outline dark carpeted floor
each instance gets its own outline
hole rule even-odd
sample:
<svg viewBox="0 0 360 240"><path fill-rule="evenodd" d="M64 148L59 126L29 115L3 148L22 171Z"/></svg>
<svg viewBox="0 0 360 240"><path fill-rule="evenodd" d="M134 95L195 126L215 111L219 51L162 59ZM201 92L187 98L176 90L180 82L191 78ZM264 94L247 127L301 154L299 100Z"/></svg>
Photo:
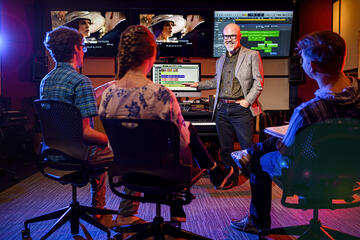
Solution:
<svg viewBox="0 0 360 240"><path fill-rule="evenodd" d="M14 155L14 156L1 159L0 172L0 191L3 191L8 188L18 183L24 179L32 175L38 171L38 168L36 164L36 160L37 156L34 154L30 153L28 154L20 155L18 156Z"/></svg>
<svg viewBox="0 0 360 240"><path fill-rule="evenodd" d="M230 219L242 217L248 213L250 198L250 187L248 182L230 190L214 190L208 178L203 178L191 188L196 198L190 204L185 206L185 211L187 215L187 222L181 227L188 230L215 240L259 239L257 235L241 232L230 227ZM62 185L45 177L38 172L0 193L0 221L3 225L0 229L0 239L15 240L21 239L21 232L25 220L54 210L66 206L71 200L71 187L67 185ZM320 218L325 225L360 237L360 207L356 208L320 211ZM282 191L275 185L273 191L272 214L272 227L287 226L297 224L307 224L311 217L313 212L286 208L281 205L280 200ZM106 239L106 234L84 222L79 236L71 236L68 222L52 235L48 240L93 239ZM39 239L51 226L55 220L45 222L29 224L32 239ZM152 220L155 213L155 204L140 204L138 216L148 221ZM90 189L88 185L78 190L78 198L81 204L90 205ZM107 194L107 208L117 209L121 200L108 189ZM161 209L165 220L169 220L169 208L165 206ZM296 239L293 237L271 237L271 239Z"/></svg>

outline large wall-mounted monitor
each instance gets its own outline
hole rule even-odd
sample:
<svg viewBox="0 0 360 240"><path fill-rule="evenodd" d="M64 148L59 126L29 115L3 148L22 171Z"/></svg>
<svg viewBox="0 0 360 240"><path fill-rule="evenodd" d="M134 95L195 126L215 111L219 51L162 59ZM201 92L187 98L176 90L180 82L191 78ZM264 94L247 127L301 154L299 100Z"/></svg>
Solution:
<svg viewBox="0 0 360 240"><path fill-rule="evenodd" d="M181 84L186 83L192 83L200 81L201 73L201 68L200 63L154 63L152 70L152 79L154 83L158 83L163 85L173 91L177 97L201 97L201 91L198 91L196 88L188 87Z"/></svg>
<svg viewBox="0 0 360 240"><path fill-rule="evenodd" d="M218 57L222 55L226 52L223 41L223 30L226 25L230 23L235 23L239 25L242 33L241 44L242 45L248 48L259 51L262 57L288 57L290 53L291 36L293 19L293 11L214 11L214 33L213 56Z"/></svg>
<svg viewBox="0 0 360 240"><path fill-rule="evenodd" d="M91 11L81 10L77 11L57 10L55 11L51 11L51 23L52 29L63 25L75 28L81 33L83 34L88 51L85 56L115 56L117 51L118 43L120 38L120 34L129 26L129 21L124 11ZM90 24L88 28L84 25L88 24L82 20L90 20Z"/></svg>
<svg viewBox="0 0 360 240"><path fill-rule="evenodd" d="M146 26L154 33L157 45L158 45L158 55L161 57L212 57L212 28L211 24L212 22L210 12L204 13L198 12L186 14L182 13L166 13L156 14L147 12L139 13L139 20L140 24Z"/></svg>

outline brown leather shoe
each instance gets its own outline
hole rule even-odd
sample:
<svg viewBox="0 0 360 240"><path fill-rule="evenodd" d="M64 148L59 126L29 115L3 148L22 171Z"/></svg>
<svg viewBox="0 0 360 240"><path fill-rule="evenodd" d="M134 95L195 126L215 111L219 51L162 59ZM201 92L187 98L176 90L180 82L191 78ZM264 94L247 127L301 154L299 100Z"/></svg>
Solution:
<svg viewBox="0 0 360 240"><path fill-rule="evenodd" d="M111 214L108 214L104 215L94 215L94 217L97 221L103 225L108 228L111 228L113 225L112 215Z"/></svg>
<svg viewBox="0 0 360 240"><path fill-rule="evenodd" d="M249 176L245 173L240 170L239 171L241 172L238 177L238 186L239 186L245 183L249 178Z"/></svg>
<svg viewBox="0 0 360 240"><path fill-rule="evenodd" d="M229 180L233 178L234 171L233 167L229 166L216 165L215 169L209 171L209 175L211 183L213 184L216 189L223 189L223 188L229 181Z"/></svg>
<svg viewBox="0 0 360 240"><path fill-rule="evenodd" d="M234 181L231 177L224 185L222 188L218 188L218 189L223 190L228 190L236 186L236 182L234 185Z"/></svg>
<svg viewBox="0 0 360 240"><path fill-rule="evenodd" d="M228 180L221 189L222 190L227 190L237 186L239 186L245 183L249 178L249 177L246 173L241 171L241 169L239 169L239 175L237 177L233 177L229 179Z"/></svg>
<svg viewBox="0 0 360 240"><path fill-rule="evenodd" d="M139 224L147 222L146 221L136 216L125 216L119 215L116 218L115 222L114 220L114 226L134 225Z"/></svg>

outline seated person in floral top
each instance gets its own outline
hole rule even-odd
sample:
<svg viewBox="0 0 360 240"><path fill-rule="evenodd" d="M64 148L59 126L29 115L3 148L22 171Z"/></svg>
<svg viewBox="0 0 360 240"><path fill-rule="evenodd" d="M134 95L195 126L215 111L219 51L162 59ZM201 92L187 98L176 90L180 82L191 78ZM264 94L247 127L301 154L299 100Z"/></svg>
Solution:
<svg viewBox="0 0 360 240"><path fill-rule="evenodd" d="M223 188L228 179L234 172L232 167L226 168L214 161L203 145L194 128L190 123L184 121L179 105L173 92L162 85L154 83L149 79L146 76L151 69L156 58L156 51L157 47L152 33L144 26L137 25L128 27L121 35L118 51L117 59L119 72L116 77L116 83L104 91L101 101L99 111L100 116L107 118L160 119L174 122L179 129L180 135L180 157L183 163L187 164L192 163L194 159L200 167L209 171L210 179L213 185L218 188ZM186 221L186 216L181 207L175 206L171 206L171 219L175 221ZM127 216L131 216L137 212L138 205L129 200L133 207L129 211ZM122 217L118 216L117 220ZM117 221L118 225L122 224Z"/></svg>

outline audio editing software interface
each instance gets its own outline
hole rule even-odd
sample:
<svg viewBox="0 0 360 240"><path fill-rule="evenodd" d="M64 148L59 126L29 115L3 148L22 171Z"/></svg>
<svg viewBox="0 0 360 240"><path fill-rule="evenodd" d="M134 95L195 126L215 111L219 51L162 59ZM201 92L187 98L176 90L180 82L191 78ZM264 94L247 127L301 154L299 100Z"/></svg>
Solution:
<svg viewBox="0 0 360 240"><path fill-rule="evenodd" d="M213 53L214 57L218 57L224 54L226 51L223 40L223 30L226 25L230 23L237 23L240 27L242 36L241 41L242 45L253 50L259 51L262 57L288 57L290 53L291 34L292 30L293 15L293 11L215 11L214 16L214 44Z"/></svg>
<svg viewBox="0 0 360 240"><path fill-rule="evenodd" d="M196 91L196 88L187 87L182 84L187 83L199 82L199 78L200 72L199 64L161 64L155 63L153 67L152 74L152 78L155 83L161 84L167 87L173 91Z"/></svg>

